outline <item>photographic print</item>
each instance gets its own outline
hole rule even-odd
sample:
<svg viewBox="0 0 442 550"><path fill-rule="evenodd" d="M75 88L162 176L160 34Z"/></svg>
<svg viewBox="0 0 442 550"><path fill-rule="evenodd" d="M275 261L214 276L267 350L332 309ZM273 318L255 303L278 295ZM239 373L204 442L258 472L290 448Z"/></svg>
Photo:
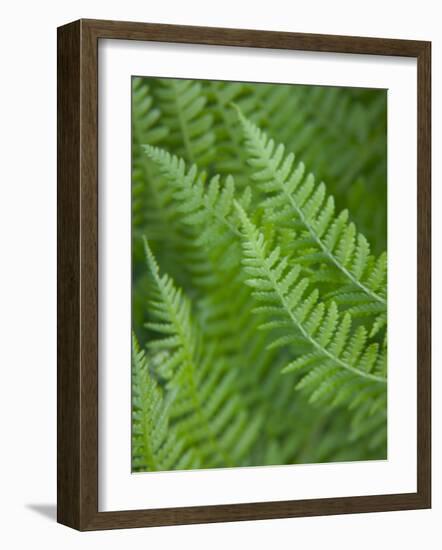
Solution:
<svg viewBox="0 0 442 550"><path fill-rule="evenodd" d="M132 81L132 472L140 472L377 460L387 459L387 90L381 89L191 80L135 76Z"/></svg>
<svg viewBox="0 0 442 550"><path fill-rule="evenodd" d="M431 504L431 42L412 40L78 19L57 29L57 521L80 531L423 509Z"/></svg>
<svg viewBox="0 0 442 550"><path fill-rule="evenodd" d="M423 509L431 505L431 42L412 40L78 19L57 29L57 521L80 531Z"/></svg>

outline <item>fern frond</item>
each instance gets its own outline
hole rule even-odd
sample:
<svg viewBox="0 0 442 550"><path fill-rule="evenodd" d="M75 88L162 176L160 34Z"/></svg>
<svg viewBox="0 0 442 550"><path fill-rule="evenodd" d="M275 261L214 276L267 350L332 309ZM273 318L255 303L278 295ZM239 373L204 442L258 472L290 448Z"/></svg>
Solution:
<svg viewBox="0 0 442 550"><path fill-rule="evenodd" d="M201 166L208 165L214 156L215 135L212 129L213 121L213 116L205 110L207 98L202 91L201 83L193 80L167 79L158 79L158 84L155 89L156 98L163 114L163 122L169 129L168 146L173 148L190 163L196 162Z"/></svg>
<svg viewBox="0 0 442 550"><path fill-rule="evenodd" d="M203 262L192 265L196 270L194 280L202 294L197 313L207 338L216 341L217 347L238 371L240 385L252 406L256 403L256 388L267 391L269 379L275 377L274 370L270 368L277 356L273 353L265 353L269 336L258 333L258 326L264 319L253 313L253 303L250 298L250 290L243 283L243 278L237 275L241 267L240 221L234 205L235 196L245 209L250 205L250 193L247 188L238 197L233 178L228 177L223 181L216 175L207 183L203 174L198 173L194 165L188 170L183 160L158 148L147 146L145 150L150 159L156 164L173 189L178 211L182 214L182 223L192 228L194 236L193 245L201 251L193 257L201 257ZM266 394L260 401L274 401L273 397ZM279 391L274 384L271 391ZM253 369L246 367L253 364Z"/></svg>
<svg viewBox="0 0 442 550"><path fill-rule="evenodd" d="M249 355L243 351L255 348L257 324L265 324L265 317L253 317L249 312L253 305L250 301L250 294L241 291L242 279L237 279L232 288L226 290L226 272L221 269L225 260L221 259L212 269L212 280L218 288L202 301L200 311L204 312L201 322L210 329L208 336L221 340L224 353L232 354L240 376L238 382L245 381L249 403L259 402L261 407L263 402L274 403L277 394L280 401L283 385L273 384L270 391L268 381L272 379L270 365L276 361L275 355L264 354L265 340L256 346L257 354ZM188 172L183 161L158 148L146 147L146 153L157 165L175 190L178 208L183 214L187 222L195 229L197 234L206 235L202 242L213 249L227 240L230 255L235 258L231 264L237 273L238 261L232 248L232 237L237 236L239 220L238 214L233 207L234 188L225 190L226 199L219 201L221 187L219 178L214 177L208 185L193 166ZM257 355L260 359L262 376L260 383L259 373L244 370L244 365L255 364L256 369ZM267 346L274 350L279 340L285 345L295 342L293 336L284 335ZM267 323L266 330L282 328L279 320L278 326ZM257 387L262 388L266 380L265 392L255 392L252 388ZM322 396L322 392L316 392L312 398L313 403ZM268 418L274 418L275 411L269 411ZM244 201L243 206L248 207L250 201ZM291 426L286 425L285 430L289 432ZM274 398L269 392L276 392ZM329 384L330 390L334 387Z"/></svg>
<svg viewBox="0 0 442 550"><path fill-rule="evenodd" d="M232 103L236 104L246 115L258 122L262 122L264 114L260 104L260 99L255 92L256 85L251 85L247 83L216 81L203 83L203 88L206 92L208 99L208 109L214 118L214 130L216 138L216 156L213 160L214 172L223 176L232 175L238 188L242 189L248 185L249 176L247 168L247 152L242 146L242 140L241 135L238 131L236 114L231 107Z"/></svg>
<svg viewBox="0 0 442 550"><path fill-rule="evenodd" d="M158 148L146 146L144 151L159 169L168 183L173 195L183 228L188 227L192 232L191 244L196 250L193 255L194 282L201 294L201 322L207 334L217 335L218 341L222 342L225 350L234 347L239 354L241 347L238 343L246 333L251 340L253 325L250 321L249 293L238 279L237 275L241 260L239 221L233 202L235 196L246 207L250 201L250 194L248 190L244 191L241 196L237 195L233 178L228 177L223 181L216 175L207 183L204 174L198 172L195 166L187 169L184 160Z"/></svg>
<svg viewBox="0 0 442 550"><path fill-rule="evenodd" d="M319 181L336 182L334 193L339 208L343 205L349 208L358 225L377 251L385 250L386 242L386 182L387 176L386 153L386 92L371 94L357 89L320 86L264 85L255 88L261 104L259 109L266 114L259 125L264 128L279 142L283 143L309 166Z"/></svg>
<svg viewBox="0 0 442 550"><path fill-rule="evenodd" d="M261 420L259 416L250 418L243 406L243 401L236 391L236 371L230 368L227 362L219 359L213 347L205 347L201 337L191 319L190 304L188 300L168 276L160 274L158 265L146 241L145 242L147 262L157 290L151 302L151 308L157 321L149 324L149 328L160 333L163 337L150 343L151 349L167 351L169 357L162 365L159 373L168 380L167 387L177 392L177 397L171 413L178 434L187 440L190 449L194 449L206 465L213 466L239 464L257 436Z"/></svg>
<svg viewBox="0 0 442 550"><path fill-rule="evenodd" d="M132 348L132 466L134 471L160 471L174 469L192 469L199 468L201 464L193 450L185 450L184 442L169 425L170 410L175 395L171 394L166 397L150 371L149 362L144 351L140 350L137 340L134 335Z"/></svg>
<svg viewBox="0 0 442 550"><path fill-rule="evenodd" d="M320 280L335 283L333 271L338 273L341 281L339 286L348 285L345 294L352 293L353 299L357 297L360 302L358 313L368 315L378 314L386 311L386 255L382 254L376 261L372 258L368 241L362 234L357 232L353 223L349 222L346 209L336 216L333 196L327 196L325 185L321 183L316 186L313 174L306 175L303 163L295 164L295 158L293 154L286 155L284 145L278 145L262 131L239 112L246 139L246 145L250 155L250 163L256 171L253 177L267 197L261 202L268 218L275 223L287 225L293 224L299 231L299 235L292 245L299 263L312 269L322 264L327 264L333 270L330 277L322 270Z"/></svg>
<svg viewBox="0 0 442 550"><path fill-rule="evenodd" d="M239 237L238 220L233 204L235 197L246 209L250 203L251 195L250 188L246 188L240 196L236 196L235 183L232 176L227 176L222 183L219 175L214 175L207 184L205 174L198 171L197 166L193 165L187 170L185 161L163 149L147 145L143 148L147 155L159 168L161 172L168 180L172 184L178 209L183 215L183 219L190 227L204 226L206 231L203 237L210 241L215 242L219 240L219 224ZM215 222L217 228L211 231Z"/></svg>
<svg viewBox="0 0 442 550"><path fill-rule="evenodd" d="M153 242L162 241L162 251L169 257L174 257L176 246L179 242L179 235L174 235L174 223L175 213L170 207L170 194L163 184L146 157L141 145L146 143L157 144L163 142L168 134L168 129L162 122L161 111L155 103L152 93L152 84L148 79L136 77L132 79L132 234L133 278L133 329L138 336L142 338L143 328L144 306L140 299L144 292L144 253L141 236L147 232ZM166 227L168 234L167 242L164 238Z"/></svg>
<svg viewBox="0 0 442 550"><path fill-rule="evenodd" d="M156 144L164 140L168 133L167 127L160 123L161 115L160 111L154 104L150 89L145 79L136 77L132 79L132 138L133 156L132 179L132 223L134 228L137 229L145 226L147 221L146 216L146 205L149 204L149 194L151 191L151 186L145 184L150 181L152 175L141 148L141 144Z"/></svg>
<svg viewBox="0 0 442 550"><path fill-rule="evenodd" d="M309 284L308 278L300 278L301 268L297 265L290 267L278 248L269 250L263 235L250 220L239 204L237 208L243 224L244 269L249 276L247 283L254 289L253 294L259 302L279 309L277 318L290 319L295 337L300 337L310 346L312 351L291 363L285 368L285 372L308 368L308 373L298 382L298 387L315 387L316 391L311 398L315 400L319 395L324 384L342 385L349 376L356 376L368 381L383 385L387 383L384 377L360 368L359 361L364 350L367 335L363 326L351 332L351 317L348 312L340 316L334 301L327 308L323 303L318 301L318 291L307 292Z"/></svg>
<svg viewBox="0 0 442 550"><path fill-rule="evenodd" d="M154 105L154 101L148 84L145 79L137 77L132 78L132 118L133 138L136 143L141 144L150 144L154 145L164 140L168 133L167 127L160 123L161 111Z"/></svg>

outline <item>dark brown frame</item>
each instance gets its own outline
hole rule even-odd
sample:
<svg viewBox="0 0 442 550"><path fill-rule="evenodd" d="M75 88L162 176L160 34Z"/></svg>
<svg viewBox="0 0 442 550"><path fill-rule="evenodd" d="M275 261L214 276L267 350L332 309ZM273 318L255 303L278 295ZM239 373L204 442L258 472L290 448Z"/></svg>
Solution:
<svg viewBox="0 0 442 550"><path fill-rule="evenodd" d="M58 28L58 377L58 522L80 530L91 530L338 514L429 508L431 504L431 381L430 377L431 313L430 249L431 117L431 42L278 32L91 20L80 20ZM98 512L98 206L98 120L98 40L103 38L198 44L413 57L417 58L418 74L418 197L418 384L417 389L418 423L417 493L223 505L107 512Z"/></svg>

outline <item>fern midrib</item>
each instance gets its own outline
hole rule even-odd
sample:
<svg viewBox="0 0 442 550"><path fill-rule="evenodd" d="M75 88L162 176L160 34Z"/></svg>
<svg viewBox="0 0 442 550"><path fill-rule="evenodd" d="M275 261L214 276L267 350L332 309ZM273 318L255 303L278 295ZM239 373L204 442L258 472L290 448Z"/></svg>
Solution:
<svg viewBox="0 0 442 550"><path fill-rule="evenodd" d="M306 340L316 349L326 356L335 363L346 370L351 372L363 378L385 384L387 381L383 378L369 373L366 373L346 363L339 358L335 356L325 348L314 338L307 332L290 307L288 302L284 294L281 290L280 285L270 269L267 268L266 258L259 248L255 243L255 239L253 241L255 253L265 267L266 274L285 310L288 314L293 323L301 333Z"/></svg>
<svg viewBox="0 0 442 550"><path fill-rule="evenodd" d="M386 308L386 300L370 289L359 280L343 265L339 261L332 252L327 247L311 225L306 219L301 207L296 202L291 194L287 192L285 183L280 176L279 172L273 168L272 153L268 153L265 147L263 147L260 139L255 138L254 132L248 132L252 137L255 148L259 150L261 154L272 168L272 173L273 179L278 185L283 194L289 201L291 205L314 240L322 251L337 268L357 287L374 300L380 303ZM243 124L248 121L243 120Z"/></svg>

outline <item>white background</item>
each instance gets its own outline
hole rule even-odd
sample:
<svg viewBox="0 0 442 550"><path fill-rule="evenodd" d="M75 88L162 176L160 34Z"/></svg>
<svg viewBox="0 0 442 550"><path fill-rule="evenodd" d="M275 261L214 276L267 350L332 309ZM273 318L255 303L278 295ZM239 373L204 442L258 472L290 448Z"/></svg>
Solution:
<svg viewBox="0 0 442 550"><path fill-rule="evenodd" d="M433 510L239 523L80 534L54 523L55 489L55 402L56 342L55 261L56 26L80 17L87 17L309 32L424 39L433 41L433 182L433 211L439 214L441 205L442 147L441 101L442 93L442 42L437 1L389 2L373 0L369 3L339 0L296 3L274 0L270 3L237 0L220 2L164 0L160 2L78 0L70 5L42 0L38 2L15 2L2 11L2 84L0 88L1 170L0 224L2 279L0 294L1 329L1 372L6 374L0 387L1 450L0 484L1 542L8 548L96 548L99 543L108 549L145 547L180 548L270 547L331 548L440 548L442 505L441 475L442 453L441 349L440 338L442 308L440 286L434 285L433 428L434 491ZM434 280L441 279L441 245L434 239ZM433 226L435 238L441 231L441 217L434 215Z"/></svg>

